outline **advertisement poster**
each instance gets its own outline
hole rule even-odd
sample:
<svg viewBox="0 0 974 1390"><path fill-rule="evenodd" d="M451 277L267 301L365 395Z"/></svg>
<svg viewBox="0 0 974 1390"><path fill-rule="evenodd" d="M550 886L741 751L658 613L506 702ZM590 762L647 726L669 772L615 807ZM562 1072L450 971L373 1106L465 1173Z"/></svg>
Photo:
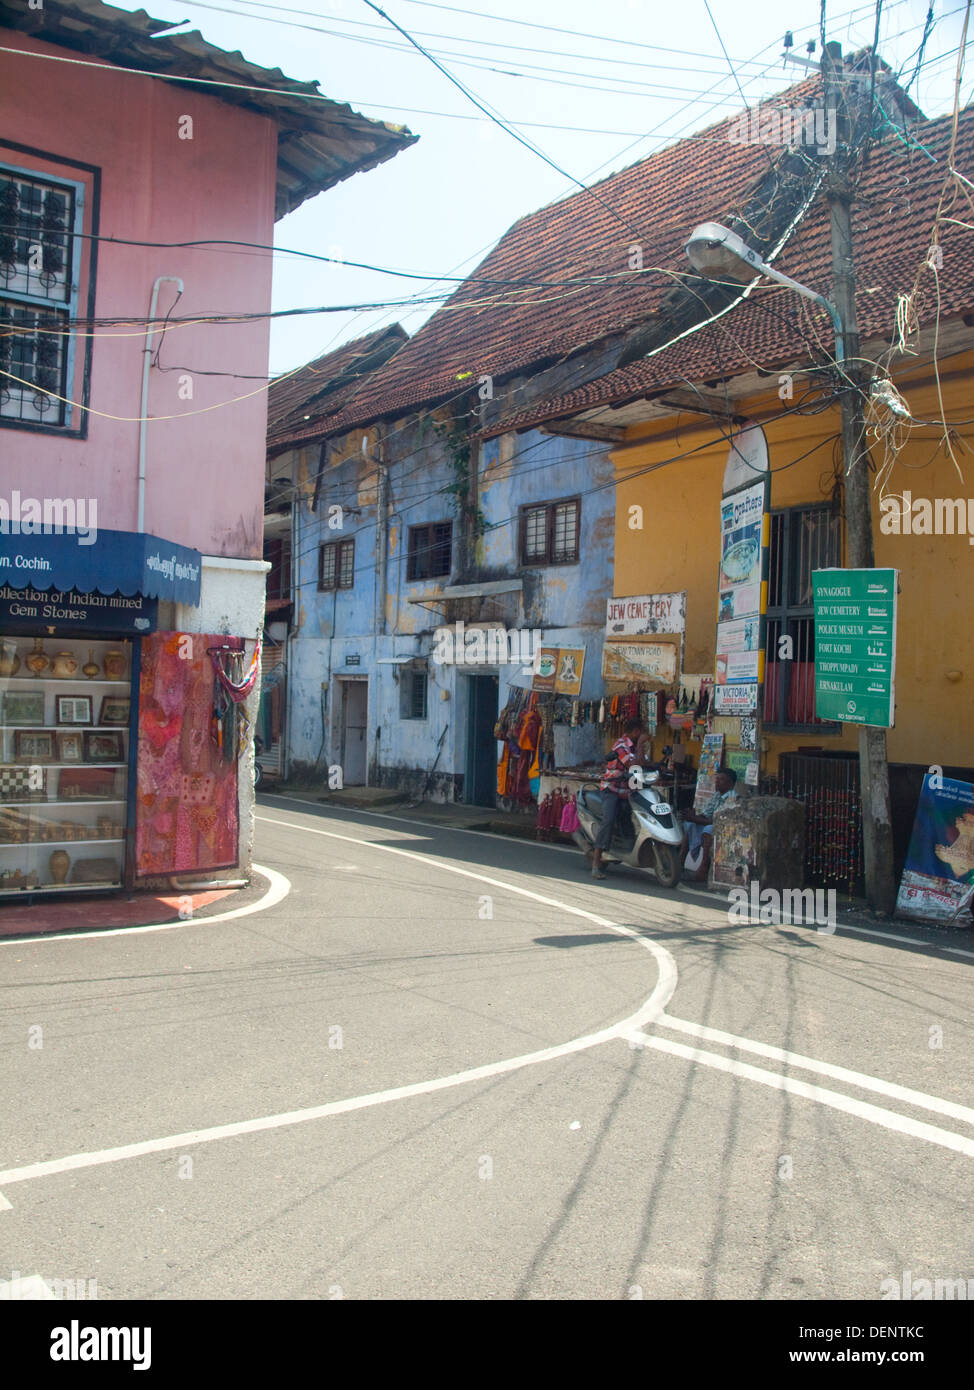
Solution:
<svg viewBox="0 0 974 1390"><path fill-rule="evenodd" d="M717 685L714 689L714 713L721 714L754 715L758 707L758 685L756 681L749 683Z"/></svg>
<svg viewBox="0 0 974 1390"><path fill-rule="evenodd" d="M719 602L718 623L760 615L762 567L762 531L766 485L763 481L721 499L721 559L719 577Z"/></svg>
<svg viewBox="0 0 974 1390"><path fill-rule="evenodd" d="M686 591L677 593L634 596L608 599L607 604L606 636L634 636L658 633L665 634L683 633L685 629Z"/></svg>
<svg viewBox="0 0 974 1390"><path fill-rule="evenodd" d="M715 794L715 776L723 758L724 738L723 734L706 734L703 740L703 746L700 754L697 780L694 798L693 809L698 812Z"/></svg>
<svg viewBox="0 0 974 1390"><path fill-rule="evenodd" d="M922 920L948 921L955 917L974 896L974 784L928 774L924 779L897 901L897 914Z"/></svg>
<svg viewBox="0 0 974 1390"><path fill-rule="evenodd" d="M576 696L580 693L585 657L585 647L568 649L564 648L558 649L558 660L554 688L557 694Z"/></svg>
<svg viewBox="0 0 974 1390"><path fill-rule="evenodd" d="M553 692L559 694L577 696L580 692L585 659L585 648L563 648L542 646L537 653L532 681L532 690L538 692Z"/></svg>
<svg viewBox="0 0 974 1390"><path fill-rule="evenodd" d="M532 690L538 692L554 692L558 666L559 648L542 646L538 652L534 672L532 678Z"/></svg>

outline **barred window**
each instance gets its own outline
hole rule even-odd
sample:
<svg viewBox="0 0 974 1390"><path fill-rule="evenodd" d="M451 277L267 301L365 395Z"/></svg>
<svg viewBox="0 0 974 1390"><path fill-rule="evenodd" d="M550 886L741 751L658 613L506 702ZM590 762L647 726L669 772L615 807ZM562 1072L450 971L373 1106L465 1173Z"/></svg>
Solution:
<svg viewBox="0 0 974 1390"><path fill-rule="evenodd" d="M354 539L320 545L319 551L319 591L354 588Z"/></svg>
<svg viewBox="0 0 974 1390"><path fill-rule="evenodd" d="M772 513L769 552L769 575L763 715L766 725L785 729L820 729L837 727L815 716L813 570L842 566L842 544L841 521L828 507L801 507ZM792 652L791 659L779 659L782 637L790 638Z"/></svg>
<svg viewBox="0 0 974 1390"><path fill-rule="evenodd" d="M579 559L580 499L576 498L557 502L521 508L520 564L527 566L555 565L577 563Z"/></svg>
<svg viewBox="0 0 974 1390"><path fill-rule="evenodd" d="M409 527L407 566L407 582L450 575L452 566L452 521Z"/></svg>
<svg viewBox="0 0 974 1390"><path fill-rule="evenodd" d="M426 670L409 669L403 672L400 678L400 719L424 720L427 718L427 701L428 679Z"/></svg>
<svg viewBox="0 0 974 1390"><path fill-rule="evenodd" d="M0 165L0 371L0 421L59 427L71 425L71 407L58 397L70 396L74 347L71 320L76 312L78 273L76 245L81 216L83 186L36 176Z"/></svg>

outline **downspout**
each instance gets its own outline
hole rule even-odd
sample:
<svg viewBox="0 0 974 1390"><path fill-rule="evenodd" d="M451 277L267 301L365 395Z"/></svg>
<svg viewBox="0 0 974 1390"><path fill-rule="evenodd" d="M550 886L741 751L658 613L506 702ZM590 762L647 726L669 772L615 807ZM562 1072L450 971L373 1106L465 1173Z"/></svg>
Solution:
<svg viewBox="0 0 974 1390"><path fill-rule="evenodd" d="M383 458L381 427L376 425L376 467L378 476L377 497L376 542L378 552L376 610L376 635L386 635L386 599L388 556L388 471Z"/></svg>
<svg viewBox="0 0 974 1390"><path fill-rule="evenodd" d="M292 450L290 507L289 518L290 552L289 560L290 576L291 615L288 627L285 658L286 685L283 738L282 743L282 780L286 782L289 776L290 762L290 744L293 673L293 640L297 634L297 561L298 539L297 523L299 503L297 485L297 455Z"/></svg>
<svg viewBox="0 0 974 1390"><path fill-rule="evenodd" d="M152 337L160 287L163 282L170 281L178 286L177 301L184 291L183 281L178 277L170 275L160 275L154 282L150 303L143 354L143 363L139 428L138 463L138 497L137 530L140 534L145 530L144 521L146 472L147 425L150 361L153 349Z"/></svg>

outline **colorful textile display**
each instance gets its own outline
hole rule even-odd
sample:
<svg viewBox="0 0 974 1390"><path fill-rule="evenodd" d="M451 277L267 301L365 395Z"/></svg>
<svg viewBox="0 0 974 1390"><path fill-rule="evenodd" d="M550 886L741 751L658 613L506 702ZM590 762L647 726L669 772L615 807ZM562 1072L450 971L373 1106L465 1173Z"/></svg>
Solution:
<svg viewBox="0 0 974 1390"><path fill-rule="evenodd" d="M214 671L206 648L227 642L225 636L158 632L143 637L136 801L136 875L140 877L233 867L238 859L237 763L225 760L212 737Z"/></svg>

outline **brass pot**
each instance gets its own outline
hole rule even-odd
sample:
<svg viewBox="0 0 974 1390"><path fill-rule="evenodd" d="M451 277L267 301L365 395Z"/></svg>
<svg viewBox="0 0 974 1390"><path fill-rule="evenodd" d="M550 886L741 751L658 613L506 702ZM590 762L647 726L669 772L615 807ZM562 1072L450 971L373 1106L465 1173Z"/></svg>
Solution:
<svg viewBox="0 0 974 1390"><path fill-rule="evenodd" d="M88 661L82 668L83 673L87 679L91 680L97 677L100 673L100 668L93 658L93 649L89 649L88 657Z"/></svg>

